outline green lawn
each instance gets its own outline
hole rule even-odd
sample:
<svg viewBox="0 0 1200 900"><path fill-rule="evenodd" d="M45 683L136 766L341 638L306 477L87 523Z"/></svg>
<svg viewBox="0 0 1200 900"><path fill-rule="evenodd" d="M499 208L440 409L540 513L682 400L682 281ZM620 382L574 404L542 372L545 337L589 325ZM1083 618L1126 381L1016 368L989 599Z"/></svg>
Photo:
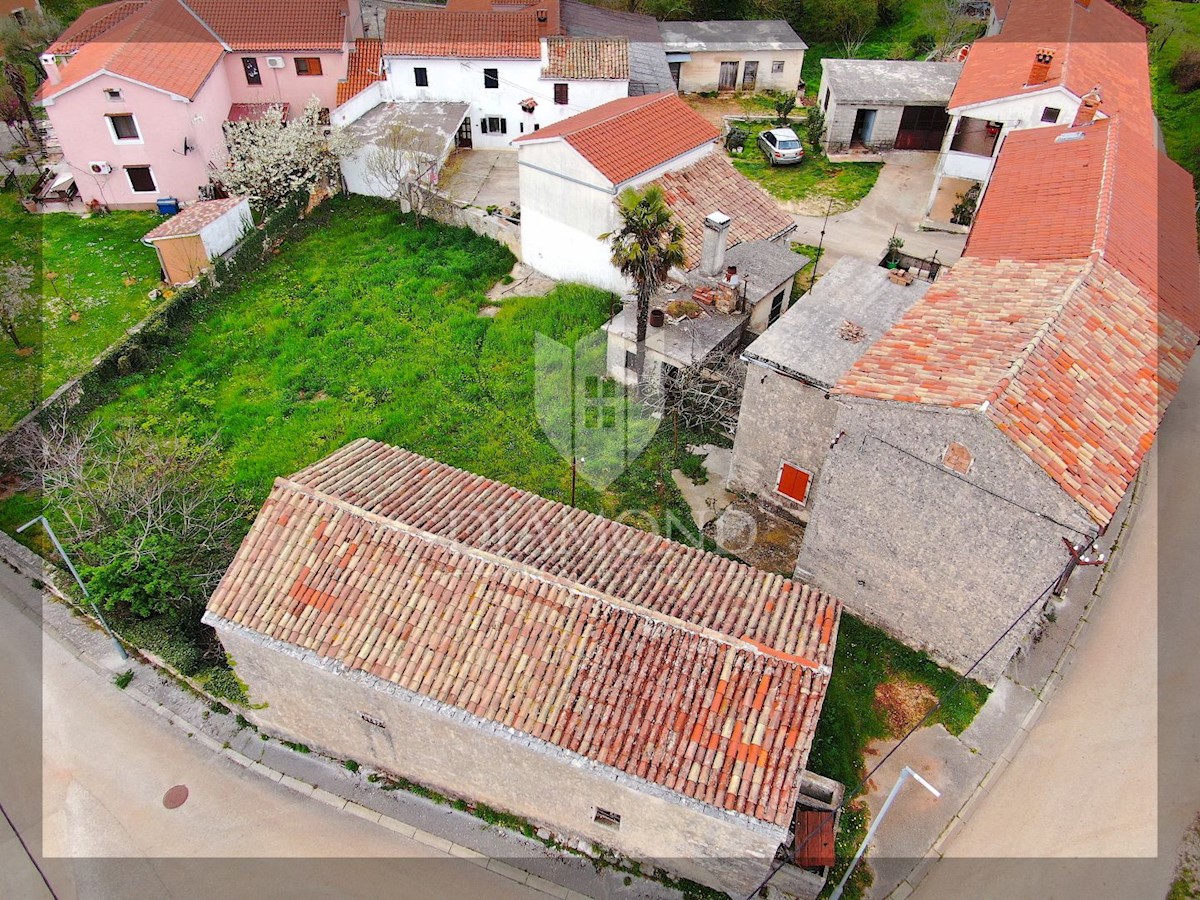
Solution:
<svg viewBox="0 0 1200 900"><path fill-rule="evenodd" d="M1200 179L1200 89L1184 94L1171 82L1170 69L1185 49L1200 50L1200 4L1174 2L1170 0L1148 0L1145 11L1147 21L1153 28L1150 35L1151 67L1155 109L1162 128L1169 155Z"/></svg>
<svg viewBox="0 0 1200 900"><path fill-rule="evenodd" d="M67 212L36 216L26 212L12 193L0 193L0 263L18 261L31 267L40 281L41 306L18 321L18 336L33 352L21 356L5 335L0 341L0 430L9 426L68 379L83 372L95 357L147 314L153 305L147 295L160 281L156 252L140 243L140 238L163 218L153 213L125 212L84 219Z"/></svg>
<svg viewBox="0 0 1200 900"><path fill-rule="evenodd" d="M797 132L805 146L806 156L802 163L785 166L771 166L757 143L758 133L771 127L770 123L755 123L748 126L749 132L742 154L730 154L731 162L741 173L754 180L793 211L813 215L824 214L832 201L832 213L838 213L852 208L866 196L877 180L882 164L869 162L835 163L809 145L802 131Z"/></svg>

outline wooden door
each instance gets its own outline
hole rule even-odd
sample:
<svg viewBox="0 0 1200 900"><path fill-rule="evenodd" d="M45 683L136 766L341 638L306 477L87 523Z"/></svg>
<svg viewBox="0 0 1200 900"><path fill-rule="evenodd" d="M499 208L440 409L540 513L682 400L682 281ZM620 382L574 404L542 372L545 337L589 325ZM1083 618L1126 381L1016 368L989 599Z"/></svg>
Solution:
<svg viewBox="0 0 1200 900"><path fill-rule="evenodd" d="M737 84L737 79L739 62L735 61L726 61L721 63L718 90L721 91L735 91Z"/></svg>
<svg viewBox="0 0 1200 900"><path fill-rule="evenodd" d="M754 91L756 86L757 72L759 63L756 61L746 61L743 68L742 87L742 91Z"/></svg>
<svg viewBox="0 0 1200 900"><path fill-rule="evenodd" d="M464 119L460 125L455 138L455 146L460 149L471 149L473 146L473 141L471 120L469 117Z"/></svg>

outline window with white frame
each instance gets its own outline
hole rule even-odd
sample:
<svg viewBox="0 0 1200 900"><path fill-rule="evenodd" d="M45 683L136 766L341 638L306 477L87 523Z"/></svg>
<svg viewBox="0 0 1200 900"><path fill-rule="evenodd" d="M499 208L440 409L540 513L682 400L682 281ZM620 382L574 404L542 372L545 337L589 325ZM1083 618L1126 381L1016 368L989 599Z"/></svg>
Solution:
<svg viewBox="0 0 1200 900"><path fill-rule="evenodd" d="M137 122L132 114L126 113L106 115L114 142L140 142L141 138Z"/></svg>
<svg viewBox="0 0 1200 900"><path fill-rule="evenodd" d="M785 69L785 61L776 60L772 62L772 75L778 75L783 74Z"/></svg>
<svg viewBox="0 0 1200 900"><path fill-rule="evenodd" d="M481 118L480 123L482 134L507 134L507 122L505 117L490 116Z"/></svg>
<svg viewBox="0 0 1200 900"><path fill-rule="evenodd" d="M1041 117L1041 123L1053 124L1057 122L1061 113L1060 108L1048 107L1044 107Z"/></svg>
<svg viewBox="0 0 1200 900"><path fill-rule="evenodd" d="M115 88L105 88L104 93L107 100L111 102L120 102L123 98L121 89Z"/></svg>
<svg viewBox="0 0 1200 900"><path fill-rule="evenodd" d="M126 166L125 170L132 191L136 193L155 193L157 189L150 166Z"/></svg>

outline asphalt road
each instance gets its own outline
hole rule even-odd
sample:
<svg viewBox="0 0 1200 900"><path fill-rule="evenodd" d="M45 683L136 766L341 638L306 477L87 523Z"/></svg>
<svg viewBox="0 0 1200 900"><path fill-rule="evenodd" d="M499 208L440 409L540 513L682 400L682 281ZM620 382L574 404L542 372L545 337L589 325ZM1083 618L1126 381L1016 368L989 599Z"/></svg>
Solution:
<svg viewBox="0 0 1200 900"><path fill-rule="evenodd" d="M543 898L547 896L462 860L458 860L367 821L300 796L213 753L125 695L42 633L14 604L14 591L32 589L0 564L0 803L41 863L55 895L62 898L163 898L380 897ZM0 818L0 897L22 900L51 896L8 824ZM163 794L178 783L190 790L184 805L165 809Z"/></svg>
<svg viewBox="0 0 1200 900"><path fill-rule="evenodd" d="M913 895L916 900L1079 898L1158 900L1169 890L1180 841L1200 806L1200 612L1195 570L1200 548L1200 365L1193 364L1164 422L1152 459L1144 498L1122 556L1057 692L1013 761Z"/></svg>

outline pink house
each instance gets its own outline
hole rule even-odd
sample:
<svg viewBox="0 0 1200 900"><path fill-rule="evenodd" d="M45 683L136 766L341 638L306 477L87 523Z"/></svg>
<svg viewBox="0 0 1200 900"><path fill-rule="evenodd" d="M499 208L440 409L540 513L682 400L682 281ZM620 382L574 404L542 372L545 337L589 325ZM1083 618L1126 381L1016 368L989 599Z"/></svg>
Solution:
<svg viewBox="0 0 1200 900"><path fill-rule="evenodd" d="M259 114L267 104L282 104L289 118L300 112L314 95L325 108L335 107L338 82L345 79L349 50L363 30L358 0L120 0L86 11L40 57L48 78L38 92L38 102L45 107L84 202L98 201L112 208L146 208L169 196L186 203L199 199L213 169L222 165L225 152L223 125L228 120Z"/></svg>

